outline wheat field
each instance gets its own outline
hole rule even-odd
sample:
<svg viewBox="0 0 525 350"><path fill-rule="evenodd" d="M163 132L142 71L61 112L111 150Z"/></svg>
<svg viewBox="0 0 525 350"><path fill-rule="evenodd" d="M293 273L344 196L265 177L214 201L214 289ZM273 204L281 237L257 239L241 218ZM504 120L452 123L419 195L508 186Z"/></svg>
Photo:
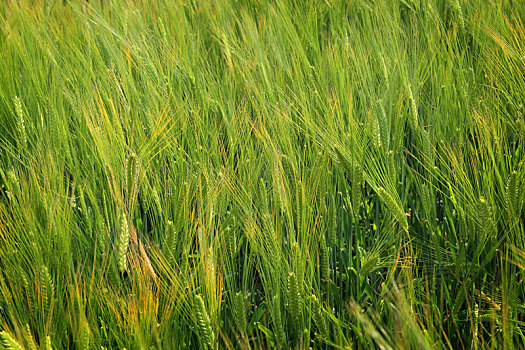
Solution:
<svg viewBox="0 0 525 350"><path fill-rule="evenodd" d="M17 349L525 349L525 107L525 2L516 0L56 0L5 0L0 2L0 348Z"/></svg>

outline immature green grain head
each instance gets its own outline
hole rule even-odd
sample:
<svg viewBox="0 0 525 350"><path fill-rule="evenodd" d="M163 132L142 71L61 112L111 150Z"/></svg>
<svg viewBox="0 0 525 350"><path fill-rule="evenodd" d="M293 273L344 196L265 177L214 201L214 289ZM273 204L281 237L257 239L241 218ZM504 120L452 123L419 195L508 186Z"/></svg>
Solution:
<svg viewBox="0 0 525 350"><path fill-rule="evenodd" d="M287 283L287 304L289 313L294 321L297 323L301 319L302 303L302 299L300 287L297 275L293 272L290 272L288 276Z"/></svg>
<svg viewBox="0 0 525 350"><path fill-rule="evenodd" d="M13 194L18 195L19 195L21 187L20 188L20 183L17 176L13 170L9 170L6 175L7 175L8 188Z"/></svg>
<svg viewBox="0 0 525 350"><path fill-rule="evenodd" d="M506 207L511 219L517 218L521 215L522 207L522 203L520 203L520 195L519 191L520 185L520 180L517 171L512 171L508 178L506 186L505 197L505 201Z"/></svg>
<svg viewBox="0 0 525 350"><path fill-rule="evenodd" d="M319 337L324 340L329 340L329 332L323 308L318 298L313 294L311 298L312 300L312 318L319 331Z"/></svg>
<svg viewBox="0 0 525 350"><path fill-rule="evenodd" d="M395 154L393 150L389 150L387 153L386 159L387 173L392 184L396 184L397 182L397 176Z"/></svg>
<svg viewBox="0 0 525 350"><path fill-rule="evenodd" d="M433 195L431 187L427 184L422 184L420 187L420 194L419 192L421 202L421 206L425 215L425 218L430 219L432 215L433 211Z"/></svg>
<svg viewBox="0 0 525 350"><path fill-rule="evenodd" d="M379 112L377 115L379 126L380 140L382 145L387 149L390 147L390 130L388 118L384 107L382 102L380 101L378 104L380 108Z"/></svg>
<svg viewBox="0 0 525 350"><path fill-rule="evenodd" d="M282 320L281 305L281 299L278 295L274 295L271 301L270 312L272 317L273 325L273 330L276 336L276 340L279 348L285 349L287 345L287 339L285 330L283 324Z"/></svg>
<svg viewBox="0 0 525 350"><path fill-rule="evenodd" d="M161 216L163 212L161 201L160 197L156 188L157 187L153 187L152 190L152 195L158 215Z"/></svg>
<svg viewBox="0 0 525 350"><path fill-rule="evenodd" d="M408 86L408 92L411 104L411 109L410 118L409 120L411 125L414 130L417 130L419 125L418 116L418 110L415 98L413 94L412 88L410 84Z"/></svg>
<svg viewBox="0 0 525 350"><path fill-rule="evenodd" d="M247 298L243 292L239 291L233 295L232 300L232 312L234 321L237 327L240 332L246 332L247 328L247 310L248 312Z"/></svg>
<svg viewBox="0 0 525 350"><path fill-rule="evenodd" d="M211 323L203 298L197 294L194 299L193 308L194 315L195 319L197 332L202 343L209 349L213 349L214 347L215 336L212 328Z"/></svg>
<svg viewBox="0 0 525 350"><path fill-rule="evenodd" d="M28 148L28 142L26 130L25 120L22 105L21 99L17 96L15 98L15 107L17 115L17 125L19 136L19 141L23 148L23 149L27 150Z"/></svg>
<svg viewBox="0 0 525 350"><path fill-rule="evenodd" d="M30 350L36 350L37 348L35 341L30 328L29 324L26 324L25 331L25 337L27 341L28 346Z"/></svg>
<svg viewBox="0 0 525 350"><path fill-rule="evenodd" d="M327 281L330 279L330 268L329 264L330 254L329 248L327 247L325 238L326 237L322 236L320 241L319 248L319 262L320 260L319 267L320 271L322 280Z"/></svg>
<svg viewBox="0 0 525 350"><path fill-rule="evenodd" d="M385 203L387 207L394 215L405 231L408 232L408 221L406 216L400 204L394 198L391 194L386 191L384 187L379 187L377 191L380 198Z"/></svg>
<svg viewBox="0 0 525 350"><path fill-rule="evenodd" d="M3 332L0 332L0 338L2 339L2 343L3 347L7 350L22 350L23 348L16 340L12 335L5 331L1 331Z"/></svg>
<svg viewBox="0 0 525 350"><path fill-rule="evenodd" d="M119 270L122 274L127 268L128 262L127 256L128 252L129 240L130 236L128 223L125 212L122 215L120 232L118 242L117 257Z"/></svg>
<svg viewBox="0 0 525 350"><path fill-rule="evenodd" d="M42 303L43 311L46 312L48 311L55 294L55 288L53 280L47 266L43 265L40 270L40 281L42 293Z"/></svg>
<svg viewBox="0 0 525 350"><path fill-rule="evenodd" d="M335 199L335 196L330 196L332 197L329 206L330 210L329 212L325 202L323 200L323 212L325 216L326 214L327 220L326 243L326 245L331 248L336 244L337 236L337 207Z"/></svg>
<svg viewBox="0 0 525 350"><path fill-rule="evenodd" d="M497 234L497 227L494 221L492 210L489 204L485 198L481 197L478 204L476 213L477 217L477 221L480 232L482 232L484 237L489 238L496 238Z"/></svg>
<svg viewBox="0 0 525 350"><path fill-rule="evenodd" d="M461 23L461 26L464 31L465 29L465 21L462 8L459 0L456 0L456 8L457 8Z"/></svg>
<svg viewBox="0 0 525 350"><path fill-rule="evenodd" d="M45 350L53 350L52 344L52 340L50 336L48 336L50 335L46 336L45 341Z"/></svg>
<svg viewBox="0 0 525 350"><path fill-rule="evenodd" d="M137 155L133 152L128 158L126 168L126 180L127 192L128 196L132 196L132 191L137 188L138 178L138 168L139 168L137 159Z"/></svg>
<svg viewBox="0 0 525 350"><path fill-rule="evenodd" d="M178 238L173 222L169 219L166 224L165 235L165 253L169 258L170 263L172 264L176 263L174 259L178 252L179 247L178 246Z"/></svg>
<svg viewBox="0 0 525 350"><path fill-rule="evenodd" d="M81 329L80 332L81 332L79 342L79 348L83 350L87 350L91 348L90 347L91 333L88 325L84 324Z"/></svg>
<svg viewBox="0 0 525 350"><path fill-rule="evenodd" d="M229 256L233 258L236 255L237 251L237 246L238 242L237 241L237 235L235 231L229 226L227 226L224 232L225 240L226 244L226 248Z"/></svg>

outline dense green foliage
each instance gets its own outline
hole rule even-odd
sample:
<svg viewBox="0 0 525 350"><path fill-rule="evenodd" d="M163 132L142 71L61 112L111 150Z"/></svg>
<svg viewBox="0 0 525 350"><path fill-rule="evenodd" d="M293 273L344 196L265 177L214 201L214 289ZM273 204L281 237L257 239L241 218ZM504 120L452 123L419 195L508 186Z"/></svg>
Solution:
<svg viewBox="0 0 525 350"><path fill-rule="evenodd" d="M525 129L525 3L521 1L405 0L302 1L214 0L123 0L101 1L6 0L0 3L0 344L7 349L116 348L241 348L330 348L449 348L454 349L523 348L525 339L525 179L524 175Z"/></svg>

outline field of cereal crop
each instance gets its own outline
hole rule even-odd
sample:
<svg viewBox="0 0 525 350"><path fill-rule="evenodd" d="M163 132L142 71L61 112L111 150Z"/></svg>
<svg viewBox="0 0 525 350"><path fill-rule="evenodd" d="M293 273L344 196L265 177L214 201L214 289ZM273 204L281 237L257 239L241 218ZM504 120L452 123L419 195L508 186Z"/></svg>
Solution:
<svg viewBox="0 0 525 350"><path fill-rule="evenodd" d="M525 334L525 1L436 0L4 0L0 2L0 348L21 349L524 349Z"/></svg>

